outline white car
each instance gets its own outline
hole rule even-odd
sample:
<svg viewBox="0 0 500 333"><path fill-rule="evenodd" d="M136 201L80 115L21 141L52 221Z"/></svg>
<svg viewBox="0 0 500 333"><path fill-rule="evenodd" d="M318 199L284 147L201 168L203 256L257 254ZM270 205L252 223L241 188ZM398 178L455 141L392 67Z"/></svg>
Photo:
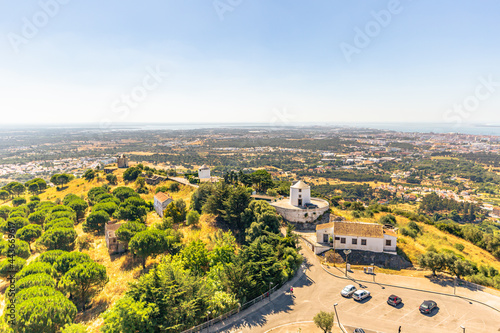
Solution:
<svg viewBox="0 0 500 333"><path fill-rule="evenodd" d="M360 301L370 296L370 292L366 290L356 290L358 291L354 292L352 296L354 300Z"/></svg>
<svg viewBox="0 0 500 333"><path fill-rule="evenodd" d="M353 285L347 285L346 287L342 289L341 294L344 297L351 297L356 290L357 290L355 286Z"/></svg>

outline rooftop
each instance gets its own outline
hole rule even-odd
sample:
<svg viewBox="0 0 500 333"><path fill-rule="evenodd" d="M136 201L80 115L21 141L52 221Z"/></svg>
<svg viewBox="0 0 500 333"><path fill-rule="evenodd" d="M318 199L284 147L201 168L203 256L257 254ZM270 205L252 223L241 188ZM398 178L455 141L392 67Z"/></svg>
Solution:
<svg viewBox="0 0 500 333"><path fill-rule="evenodd" d="M316 226L316 230L320 230L333 227L334 235L353 236L362 237L379 238L383 238L384 232L382 224L358 222L340 221L338 222L332 222L324 224L320 224Z"/></svg>
<svg viewBox="0 0 500 333"><path fill-rule="evenodd" d="M155 196L155 198L159 201L163 203L164 202L168 200L169 198L170 200L170 196L169 196L166 194L162 192L158 192Z"/></svg>
<svg viewBox="0 0 500 333"><path fill-rule="evenodd" d="M299 180L296 184L292 185L291 188L302 189L309 189L310 187L310 186L306 184L306 183L301 180Z"/></svg>
<svg viewBox="0 0 500 333"><path fill-rule="evenodd" d="M291 205L290 202L290 198L286 198L281 200L279 200L271 203L272 206L289 209L298 210L303 210L307 211L307 208L303 208ZM324 208L329 206L329 203L325 200L317 198L311 198L311 203L317 205L319 209L320 208Z"/></svg>

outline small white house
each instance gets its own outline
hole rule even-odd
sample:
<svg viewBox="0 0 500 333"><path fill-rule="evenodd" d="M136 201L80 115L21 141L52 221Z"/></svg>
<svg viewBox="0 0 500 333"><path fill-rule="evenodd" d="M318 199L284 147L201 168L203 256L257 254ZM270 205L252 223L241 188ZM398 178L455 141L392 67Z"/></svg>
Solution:
<svg viewBox="0 0 500 333"><path fill-rule="evenodd" d="M210 180L211 178L210 172L210 168L204 164L198 170L198 177L200 180L201 181Z"/></svg>
<svg viewBox="0 0 500 333"><path fill-rule="evenodd" d="M163 218L163 212L166 208L173 200L173 199L166 194L162 192L159 192L155 195L154 200L154 206L155 210L159 216Z"/></svg>
<svg viewBox="0 0 500 333"><path fill-rule="evenodd" d="M333 247L337 250L342 250L346 249L368 251L381 253L382 252L396 253L396 248L397 236L395 232L391 230L385 229L382 225L374 223L340 221L338 222L332 222L324 224L320 224L316 226L316 237L318 243L330 243L330 237L333 241Z"/></svg>
<svg viewBox="0 0 500 333"><path fill-rule="evenodd" d="M290 204L293 206L299 207L303 207L307 204L311 203L310 186L300 180L295 184L290 187Z"/></svg>

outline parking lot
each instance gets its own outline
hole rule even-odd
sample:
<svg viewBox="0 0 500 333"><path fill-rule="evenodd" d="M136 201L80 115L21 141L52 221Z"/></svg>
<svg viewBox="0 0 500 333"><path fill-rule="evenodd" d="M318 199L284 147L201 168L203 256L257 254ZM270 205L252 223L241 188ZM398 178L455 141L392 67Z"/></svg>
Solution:
<svg viewBox="0 0 500 333"><path fill-rule="evenodd" d="M461 324L466 328L466 332L500 332L500 313L482 304L455 297L426 292L384 286L374 283L365 283L361 284L332 276L323 270L310 251L305 249L301 252L307 259L309 267L305 274L294 285L294 294L287 293L275 294L270 302L258 310L242 316L226 329L220 331L237 333L252 332L272 332L279 327L279 332L297 332L297 326L303 327L301 332L322 332L310 322L319 311L334 311L334 304L337 303L337 311L340 320L349 333L353 332L356 327L362 327L366 333L396 333L401 325L401 333L462 333ZM354 284L356 288L369 290L372 296L359 302L349 298L345 298L340 295L341 290L348 284ZM431 315L420 314L419 307L422 302L429 299L435 301L438 306ZM392 293L402 298L402 304L397 307L393 307L387 304L387 299ZM294 325L288 326L292 323L304 323ZM398 277L394 276L396 284Z"/></svg>

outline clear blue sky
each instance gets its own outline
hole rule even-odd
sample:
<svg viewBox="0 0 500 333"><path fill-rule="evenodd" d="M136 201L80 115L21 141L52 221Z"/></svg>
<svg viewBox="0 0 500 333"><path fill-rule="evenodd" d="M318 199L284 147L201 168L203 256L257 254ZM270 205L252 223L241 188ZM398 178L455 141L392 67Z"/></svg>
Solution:
<svg viewBox="0 0 500 333"><path fill-rule="evenodd" d="M265 122L291 123L298 122L500 122L500 26L498 1L428 1L236 0L181 0L131 1L127 0L87 1L65 0L17 1L0 0L0 107L3 123L82 122ZM149 72L162 71L155 81ZM373 14L382 12L380 24ZM372 36L359 37L359 30ZM48 3L44 10L39 3Z"/></svg>

